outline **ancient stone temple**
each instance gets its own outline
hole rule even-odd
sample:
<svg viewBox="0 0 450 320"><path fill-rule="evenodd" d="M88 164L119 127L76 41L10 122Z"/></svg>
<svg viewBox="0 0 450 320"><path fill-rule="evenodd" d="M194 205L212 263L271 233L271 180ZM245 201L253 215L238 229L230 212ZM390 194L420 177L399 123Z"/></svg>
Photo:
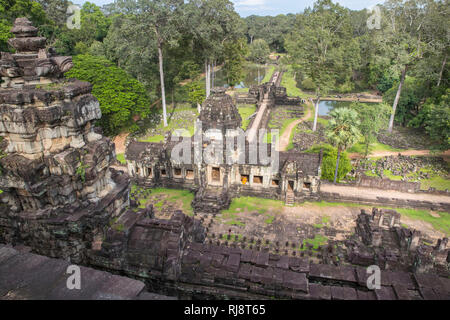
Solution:
<svg viewBox="0 0 450 320"><path fill-rule="evenodd" d="M147 143L134 140L128 144L126 154L129 172L138 184L149 187L161 186L187 189L197 192L193 205L195 211L216 213L228 207L232 198L238 196L253 196L281 200L289 204L294 202L317 197L320 185L322 154L287 152L275 152L274 145L263 143L258 137L258 141L249 141L249 135L245 135L241 128L242 119L231 97L225 93L225 88L214 88L210 97L203 103L202 110L198 118L196 134L190 139L188 149L182 152L189 153L186 163L172 157L180 152L176 148L178 142L168 135L164 143ZM214 156L208 159L211 147L217 143L220 149L213 152ZM228 151L227 147L229 141L234 147ZM273 166L275 160L278 166Z"/></svg>
<svg viewBox="0 0 450 320"><path fill-rule="evenodd" d="M12 31L16 37L8 41L15 50L14 54L2 53L0 63L2 82L0 93L0 112L1 160L0 188L3 192L0 197L2 205L0 209L0 237L10 243L22 238L25 242L44 241L41 252L53 255L73 240L73 246L81 245L82 237L93 237L102 235L94 223L89 225L90 231L84 234L83 225L77 225L81 218L88 215L93 218L98 215L105 219L109 216L119 214L128 203L128 177L110 169L110 164L115 158L114 144L94 130L94 122L101 118L99 103L91 93L92 86L85 82L64 79L63 75L72 67L72 57L61 57L46 49L46 39L37 36L38 30L25 18L18 18ZM75 233L83 234L80 240L71 239L65 243L61 240L67 231L62 228L63 224L72 224ZM70 249L63 254L70 256Z"/></svg>

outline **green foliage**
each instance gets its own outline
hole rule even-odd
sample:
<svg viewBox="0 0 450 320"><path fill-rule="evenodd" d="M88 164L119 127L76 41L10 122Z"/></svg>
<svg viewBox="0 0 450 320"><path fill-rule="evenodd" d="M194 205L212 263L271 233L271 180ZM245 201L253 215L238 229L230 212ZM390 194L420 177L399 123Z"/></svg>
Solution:
<svg viewBox="0 0 450 320"><path fill-rule="evenodd" d="M429 98L422 107L419 113L409 124L414 127L421 127L425 129L433 141L437 143L435 147L440 150L448 150L450 146L450 89L447 89L447 92L435 98Z"/></svg>
<svg viewBox="0 0 450 320"><path fill-rule="evenodd" d="M80 178L83 183L85 182L86 178L86 169L90 167L86 165L79 159L79 166L77 168L76 173Z"/></svg>
<svg viewBox="0 0 450 320"><path fill-rule="evenodd" d="M351 104L350 108L356 111L358 115L360 123L358 127L360 131L363 138L363 142L365 147L365 156L369 155L369 148L371 144L377 142L377 136L380 130L387 127L387 123L391 112L390 106L383 104L364 104L356 102Z"/></svg>
<svg viewBox="0 0 450 320"><path fill-rule="evenodd" d="M361 135L359 128L360 122L358 118L358 114L356 111L346 107L334 109L330 113L331 119L330 119L326 128L326 136L330 143L341 151L343 151L349 148L356 143L357 143Z"/></svg>
<svg viewBox="0 0 450 320"><path fill-rule="evenodd" d="M303 80L301 84L303 89L307 90L311 90L310 91L315 89L316 87L316 85L314 83L310 78L307 78Z"/></svg>
<svg viewBox="0 0 450 320"><path fill-rule="evenodd" d="M0 51L10 51L6 41L13 36L10 30L12 27L15 19L21 17L26 17L32 21L36 27L40 27L45 25L51 23L48 19L42 5L34 1L28 0L0 0Z"/></svg>
<svg viewBox="0 0 450 320"><path fill-rule="evenodd" d="M423 97L423 92L421 89L421 85L420 81L416 79L411 77L407 77L404 84L398 105L395 117L395 121L405 126L414 118L418 111L420 102ZM383 97L383 101L391 106L393 103L398 89L399 83L396 83L392 88L387 91Z"/></svg>
<svg viewBox="0 0 450 320"><path fill-rule="evenodd" d="M246 25L245 29L245 33L250 43L255 42L258 38L263 40L270 46L270 50L282 53L286 51L285 46L285 35L289 34L293 28L296 16L294 14L280 15L274 16L258 16L252 15L244 19Z"/></svg>
<svg viewBox="0 0 450 320"><path fill-rule="evenodd" d="M245 57L248 53L248 48L245 39L240 39L236 41L227 41L224 46L224 51L225 59L224 63L223 70L226 76L227 80L229 86L233 87L241 82L244 78L243 69L245 62Z"/></svg>
<svg viewBox="0 0 450 320"><path fill-rule="evenodd" d="M192 103L193 105L202 104L203 102L206 98L206 92L202 82L192 82L187 85L188 95L188 102Z"/></svg>
<svg viewBox="0 0 450 320"><path fill-rule="evenodd" d="M93 86L93 95L99 100L102 113L102 119L98 122L107 135L115 135L132 124L134 115L142 118L146 118L151 114L149 97L143 85L131 77L123 70L117 67L105 58L99 56L79 55L74 58L74 67L65 76L90 82Z"/></svg>
<svg viewBox="0 0 450 320"><path fill-rule="evenodd" d="M334 178L337 158L337 149L327 144L315 146L307 152L318 153L323 149L323 159L321 169L322 172L321 179L326 180L333 182ZM346 152L342 152L341 155L339 164L337 182L344 178L351 171L352 167L351 162Z"/></svg>
<svg viewBox="0 0 450 320"><path fill-rule="evenodd" d="M328 0L317 0L312 9L306 9L303 15L298 15L294 29L291 34L286 37L286 47L289 55L297 70L305 78L309 78L314 83L317 94L322 95L333 89L340 89L346 92L351 88L350 82L356 68L360 62L360 51L358 42L353 37L352 27L348 10Z"/></svg>
<svg viewBox="0 0 450 320"><path fill-rule="evenodd" d="M256 39L250 46L250 50L249 59L255 63L264 64L266 63L270 54L270 50L268 45L266 41L262 39Z"/></svg>

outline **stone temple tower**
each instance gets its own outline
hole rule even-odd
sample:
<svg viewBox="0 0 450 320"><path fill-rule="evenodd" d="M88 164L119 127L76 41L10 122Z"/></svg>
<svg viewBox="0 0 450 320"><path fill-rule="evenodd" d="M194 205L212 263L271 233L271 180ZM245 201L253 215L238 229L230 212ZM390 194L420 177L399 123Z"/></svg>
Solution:
<svg viewBox="0 0 450 320"><path fill-rule="evenodd" d="M77 232L82 232L86 225L93 234L99 217L104 220L120 213L128 204L129 177L110 169L110 165L115 159L114 145L94 129L94 122L102 117L98 101L91 93L92 86L88 83L75 80L67 80L63 76L72 66L72 58L56 56L52 49L46 49L46 38L36 36L38 31L27 18L19 18L15 22L12 32L16 37L8 41L16 53L1 53L0 72L2 79L0 94L0 170L0 241L13 242L15 238L30 242L39 237L52 237L53 229L58 229L53 223L63 226L68 223L77 225ZM50 240L45 242L48 248L42 248L41 253L52 256L56 248ZM58 231L63 234L66 232L62 226ZM88 216L91 222L85 221Z"/></svg>

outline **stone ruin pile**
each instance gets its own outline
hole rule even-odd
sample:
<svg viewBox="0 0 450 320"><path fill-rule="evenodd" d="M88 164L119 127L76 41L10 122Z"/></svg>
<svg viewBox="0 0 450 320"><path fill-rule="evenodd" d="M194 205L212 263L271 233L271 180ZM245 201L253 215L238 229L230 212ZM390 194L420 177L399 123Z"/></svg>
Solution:
<svg viewBox="0 0 450 320"><path fill-rule="evenodd" d="M389 269L411 271L422 273L427 273L431 272L446 277L450 276L450 250L447 245L448 243L448 238L439 239L438 244L434 247L427 244L422 237L420 231L405 228L400 225L400 214L393 210L378 209L374 208L371 215L364 211L358 216L355 235L358 240L354 242L350 241L350 249L349 262L354 264L363 265L378 265L385 269Z"/></svg>
<svg viewBox="0 0 450 320"><path fill-rule="evenodd" d="M2 81L0 92L0 135L3 139L1 145L1 161L0 188L3 192L1 196L0 217L0 240L11 242L21 239L29 243L38 242L43 254L70 256L71 246L56 239L59 231L61 239L68 233L61 225L69 223L75 224L83 216L99 214L105 219L112 214L119 214L128 202L128 178L110 169L110 165L115 159L114 145L106 138L96 132L94 122L102 117L98 100L91 94L92 86L88 83L75 80L65 80L62 75L72 67L72 57L59 57L50 49L46 50L46 38L36 36L38 31L27 18L18 18L12 30L16 37L9 40L9 44L15 49L16 53L1 53L0 70ZM75 246L82 246L83 233L82 226L74 230L82 239L73 240ZM45 228L41 225L45 220L47 224ZM91 225L92 231L96 229L96 225Z"/></svg>

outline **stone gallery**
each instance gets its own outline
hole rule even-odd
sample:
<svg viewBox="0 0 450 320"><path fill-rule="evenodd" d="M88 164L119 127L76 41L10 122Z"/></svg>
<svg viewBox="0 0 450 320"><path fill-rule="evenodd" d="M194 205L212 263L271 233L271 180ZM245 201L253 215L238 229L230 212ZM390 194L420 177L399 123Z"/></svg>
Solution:
<svg viewBox="0 0 450 320"><path fill-rule="evenodd" d="M46 39L37 36L38 30L25 18L18 18L11 32L16 36L9 41L16 53L1 53L0 72L3 80L0 92L0 134L2 138L0 162L0 298L36 299L67 298L99 299L103 298L158 299L172 297L188 299L234 299L375 300L450 299L448 239L442 239L436 247L424 245L420 240L420 233L401 227L398 212L374 209L372 213L361 212L353 238L343 241L339 246L330 244L320 248L321 263L312 263L307 255L270 254L263 246L251 250L245 246L206 242L206 229L198 215L190 217L178 210L168 219L156 219L153 206L141 207L130 199L130 179L146 188L158 186L182 188L197 192L192 207L199 213L216 213L229 206L230 200L240 194L282 200L288 204L309 199L320 199L320 154L279 152L279 170L273 171L271 165L266 163L229 164L225 161L182 164L172 160L171 154L176 145L169 137L161 144L129 142L126 155L130 175L110 167L116 158L114 144L95 127L94 122L101 118L99 103L91 93L92 87L89 83L63 77L72 66L71 57L60 57L46 47ZM242 120L231 98L221 89L216 89L203 105L199 119L203 123L202 135L212 128L224 134L226 130L240 128ZM280 75L276 73L271 82L252 90L247 99L255 98L260 110L270 110L275 104L292 103L279 85ZM82 266L91 282L76 295L59 286L68 262ZM367 266L375 263L382 267L380 288L372 290L367 287ZM249 130L263 128L268 115L254 118ZM336 252L337 248L349 249L347 253ZM189 147L195 150L195 138ZM209 146L201 144L200 151ZM244 151L246 159L252 155ZM269 143L268 154L273 150Z"/></svg>

